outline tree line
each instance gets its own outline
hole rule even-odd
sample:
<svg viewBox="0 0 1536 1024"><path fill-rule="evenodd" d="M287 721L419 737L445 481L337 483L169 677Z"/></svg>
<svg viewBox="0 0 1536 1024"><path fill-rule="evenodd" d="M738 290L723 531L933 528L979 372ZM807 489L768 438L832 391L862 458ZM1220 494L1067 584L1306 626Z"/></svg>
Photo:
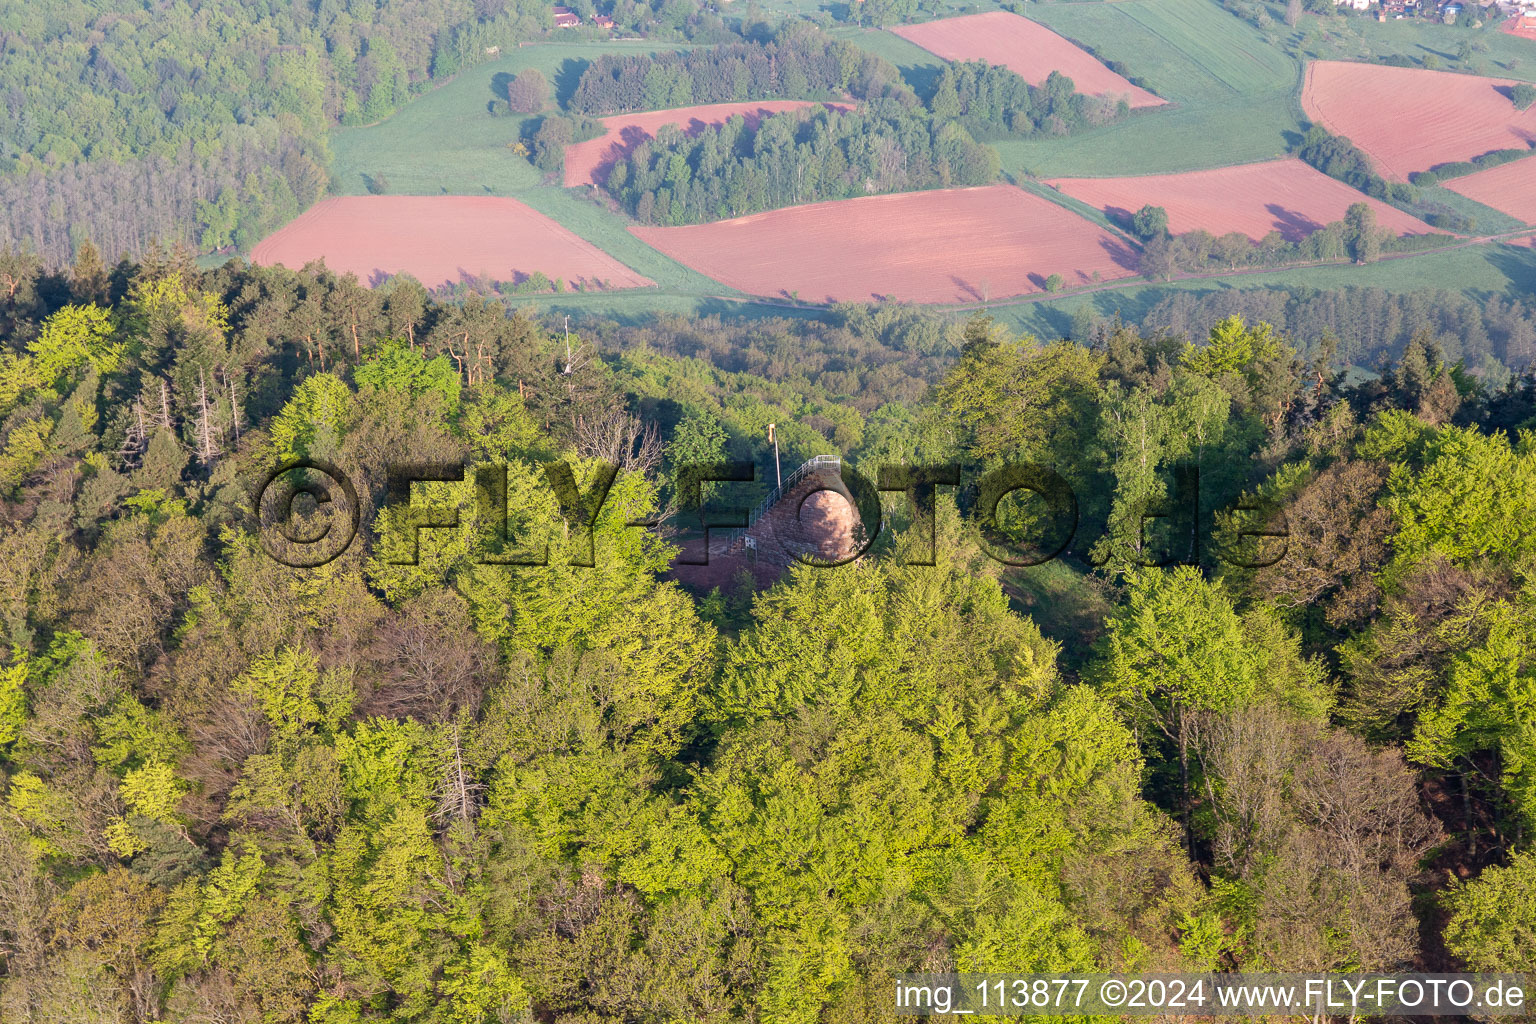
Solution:
<svg viewBox="0 0 1536 1024"><path fill-rule="evenodd" d="M1124 114L1126 105L1079 94L1070 79L1053 71L1043 88L1035 88L1008 69L977 62L946 66L925 105L910 90L883 77L891 67L866 80L881 86L857 111L822 110L775 113L750 128L740 116L691 136L669 125L610 170L603 187L640 222L668 225L695 223L803 203L917 189L987 184L996 179L1001 160L992 148L976 140L977 135L1061 134ZM738 57L725 50L651 58L615 58L613 69L590 68L601 83L620 89L627 74L632 85L642 77L713 73ZM562 118L545 118L532 138L531 160L546 171L558 170L564 145L594 130ZM791 38L833 47L841 44L798 27ZM797 96L826 95L827 89L814 86L789 93Z"/></svg>
<svg viewBox="0 0 1536 1024"><path fill-rule="evenodd" d="M189 142L167 155L120 161L81 161L50 172L37 169L0 178L0 238L21 241L52 267L68 265L84 242L90 241L109 258L145 250L155 243L183 244L209 253L234 247L246 250L324 196L328 178L318 146L270 126L232 129L225 144L202 151Z"/></svg>
<svg viewBox="0 0 1536 1024"><path fill-rule="evenodd" d="M1316 228L1297 241L1288 241L1278 229L1273 229L1256 242L1238 230L1218 237L1202 228L1176 235L1169 233L1166 209L1148 204L1129 217L1124 225L1143 241L1138 265L1149 279L1167 281L1177 272L1194 273L1233 271L1246 267L1277 267L1298 262L1350 259L1359 264L1374 261L1384 253L1413 251L1447 244L1453 236L1434 234L1400 235L1377 224L1375 212L1367 203L1352 203L1343 219Z"/></svg>
<svg viewBox="0 0 1536 1024"><path fill-rule="evenodd" d="M1348 139L1331 134L1320 124L1311 124L1296 151L1298 157L1317 169L1368 195L1404 209L1434 227L1449 231L1466 232L1475 229L1475 220L1467 214L1422 196L1415 185L1432 186L1438 183L1440 176L1430 171L1416 172L1411 177L1414 184L1387 181L1377 173L1369 158ZM1488 167L1512 158L1509 150L1487 154ZM1453 177L1459 165L1439 165L1449 168Z"/></svg>

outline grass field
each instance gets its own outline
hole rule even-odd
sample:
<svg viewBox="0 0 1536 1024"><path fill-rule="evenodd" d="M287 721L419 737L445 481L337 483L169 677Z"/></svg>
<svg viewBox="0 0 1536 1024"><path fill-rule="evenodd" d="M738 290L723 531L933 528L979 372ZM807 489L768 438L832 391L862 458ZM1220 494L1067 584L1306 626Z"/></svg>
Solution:
<svg viewBox="0 0 1536 1024"><path fill-rule="evenodd" d="M1265 7L1275 22L1272 31L1288 50L1311 58L1361 60L1400 54L1420 61L1431 57L1441 70L1467 71L1480 74L1536 81L1536 43L1501 32L1493 23L1477 29L1442 25L1419 19L1395 19L1379 23L1372 17L1347 15L1330 18L1305 17L1294 30L1282 24L1283 5L1270 4Z"/></svg>
<svg viewBox="0 0 1536 1024"><path fill-rule="evenodd" d="M1517 230L1523 226L1522 222L1500 211L1452 191L1443 184L1420 190L1423 201L1441 204L1474 219L1476 234L1496 234Z"/></svg>
<svg viewBox="0 0 1536 1024"><path fill-rule="evenodd" d="M900 70L904 79L922 96L928 96L944 64L937 56L892 33L875 29L844 27L832 29L832 34L889 61Z"/></svg>
<svg viewBox="0 0 1536 1024"><path fill-rule="evenodd" d="M569 91L589 61L602 53L650 53L673 47L648 43L532 43L496 60L475 67L413 101L385 121L372 126L337 130L332 137L332 190L337 194L362 194L368 189L364 175L385 174L391 192L402 194L506 194L539 184L540 174L506 147L518 139L523 116L491 116L487 104L505 97L505 82L527 67L539 69L559 91Z"/></svg>
<svg viewBox="0 0 1536 1024"><path fill-rule="evenodd" d="M1300 63L1212 0L1124 0L1113 3L1042 4L1029 8L1029 15L1104 59L1124 63L1131 77L1172 102L1170 107L1138 112L1120 123L1059 138L995 141L1007 170L1039 176L1090 176L1159 173L1272 159L1286 153L1302 118L1296 98L1300 77Z"/></svg>

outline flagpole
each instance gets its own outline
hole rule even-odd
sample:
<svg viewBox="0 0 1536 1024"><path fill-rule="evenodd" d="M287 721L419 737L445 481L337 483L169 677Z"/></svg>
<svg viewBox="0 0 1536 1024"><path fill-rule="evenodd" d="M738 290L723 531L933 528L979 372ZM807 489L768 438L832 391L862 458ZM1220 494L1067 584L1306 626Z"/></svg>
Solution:
<svg viewBox="0 0 1536 1024"><path fill-rule="evenodd" d="M776 487L782 493L782 479L780 463L779 448L776 435L775 424L771 423L768 426L769 440L773 443L775 459L776 481Z"/></svg>

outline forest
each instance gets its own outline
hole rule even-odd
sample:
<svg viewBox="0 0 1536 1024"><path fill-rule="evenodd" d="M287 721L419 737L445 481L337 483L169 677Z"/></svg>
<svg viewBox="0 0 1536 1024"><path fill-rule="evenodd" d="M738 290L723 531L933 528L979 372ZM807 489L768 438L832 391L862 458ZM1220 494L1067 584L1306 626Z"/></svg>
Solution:
<svg viewBox="0 0 1536 1024"><path fill-rule="evenodd" d="M593 116L707 104L766 99L837 99L849 94L859 99L872 99L895 93L911 94L895 65L850 43L830 37L808 22L789 20L762 40L646 55L599 55L583 71L566 107L575 114Z"/></svg>
<svg viewBox="0 0 1536 1024"><path fill-rule="evenodd" d="M963 127L884 99L857 111L819 110L771 115L750 129L739 114L720 127L709 126L691 138L674 126L664 126L656 138L642 143L609 173L603 187L639 222L669 225L696 223L804 203L918 189L983 185L995 181L1001 164L995 149L975 141Z"/></svg>
<svg viewBox="0 0 1536 1024"><path fill-rule="evenodd" d="M1086 316L1068 340L1013 336L981 314L963 320L899 307L838 306L821 322L674 317L564 331L493 299L440 303L404 278L376 291L325 273L229 265L201 272L174 250L109 265L89 248L70 268L0 252L0 794L0 1017L29 1022L701 1021L850 1022L893 1020L888 978L901 970L1532 970L1536 940L1536 672L1529 578L1536 552L1536 380L1474 373L1448 341L1531 318L1523 304L1439 309L1434 296L1249 294L1273 319L1172 299L1141 327ZM859 468L951 462L975 472L1025 461L1056 467L1080 496L1082 525L1058 566L1072 584L1055 603L1032 600L1040 578L991 558L992 544L1027 544L1039 510L1011 499L986 518L967 488L939 492L935 565L922 565L904 497L887 500L890 530L864 559L836 570L794 566L773 586L686 591L668 573L683 528L676 477L682 465L730 456L771 466L767 423L779 424L787 460L835 452ZM250 492L271 467L296 458L332 463L359 482L360 539L321 568L290 568L269 556ZM419 484L410 504L389 501L386 469L399 457L506 469L507 535L548 541L544 567L488 564L472 480ZM594 523L590 569L540 467L564 458L582 485L609 466L618 474ZM1244 542L1241 507L1286 520L1285 557L1238 564L1211 555ZM421 505L461 513L405 557ZM1388 358L1376 374L1343 373L1340 354L1380 344ZM1202 493L1189 518L1180 489L1195 471Z"/></svg>
<svg viewBox="0 0 1536 1024"><path fill-rule="evenodd" d="M1038 133L1065 135L1078 128L1097 127L1129 115L1129 107L1124 99L1118 101L1077 93L1073 81L1060 72L1052 70L1042 87L1033 86L1009 69L976 61L946 63L926 104L937 119L956 119L977 137L1027 136Z"/></svg>

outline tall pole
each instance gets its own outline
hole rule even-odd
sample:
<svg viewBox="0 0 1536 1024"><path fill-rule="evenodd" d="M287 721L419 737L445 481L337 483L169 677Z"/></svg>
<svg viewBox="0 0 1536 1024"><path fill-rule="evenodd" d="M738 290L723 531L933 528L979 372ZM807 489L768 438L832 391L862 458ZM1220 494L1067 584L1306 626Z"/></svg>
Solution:
<svg viewBox="0 0 1536 1024"><path fill-rule="evenodd" d="M776 487L782 493L782 479L779 452L779 448L776 436L775 424L770 423L768 427L769 440L771 441L774 447L776 478Z"/></svg>

